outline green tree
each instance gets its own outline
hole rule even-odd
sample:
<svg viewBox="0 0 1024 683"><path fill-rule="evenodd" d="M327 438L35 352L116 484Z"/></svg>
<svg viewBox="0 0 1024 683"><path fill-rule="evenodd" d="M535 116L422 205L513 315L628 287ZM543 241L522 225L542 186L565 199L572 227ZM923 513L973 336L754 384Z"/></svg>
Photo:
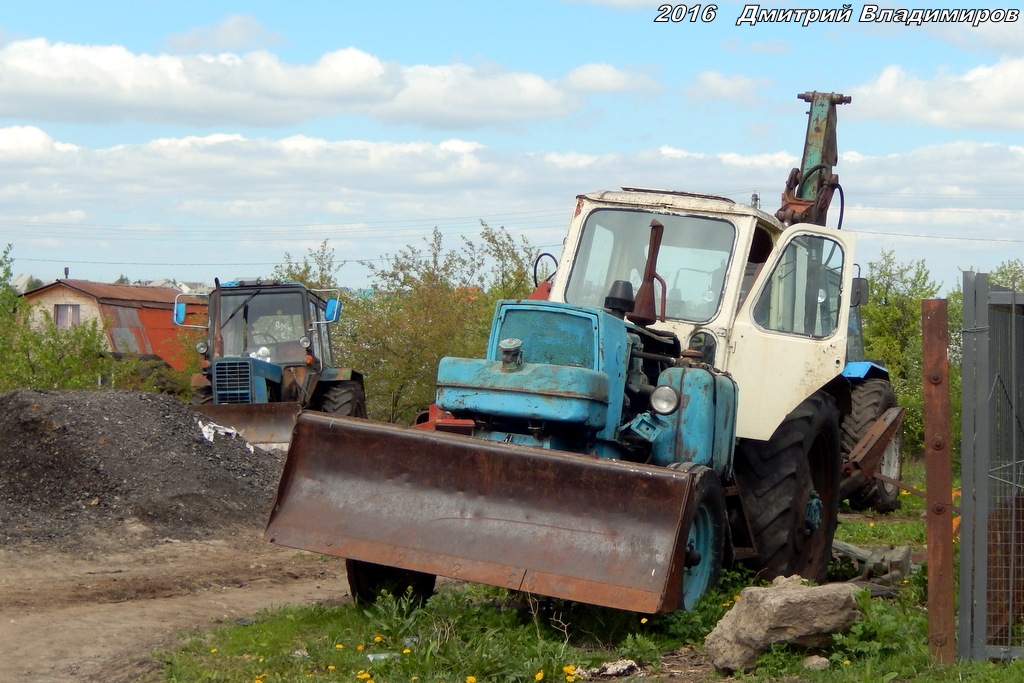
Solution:
<svg viewBox="0 0 1024 683"><path fill-rule="evenodd" d="M866 356L887 366L900 405L907 409L904 419L904 448L907 453L921 453L923 442L923 393L921 351L921 300L936 297L940 289L922 260L903 263L897 261L892 250L882 252L880 260L868 263L868 275L870 290L869 302L862 307Z"/></svg>
<svg viewBox="0 0 1024 683"><path fill-rule="evenodd" d="M497 299L526 297L532 289L531 269L535 252L524 239L517 242L503 229L492 229L483 222L477 239L464 238L460 249L446 249L441 232L435 229L422 247L410 245L384 258L385 264L362 263L371 273L372 289L349 293L336 340L338 359L364 374L367 383L368 407L371 418L407 424L434 400L436 372L439 360L444 356L483 357Z"/></svg>
<svg viewBox="0 0 1024 683"><path fill-rule="evenodd" d="M339 287L335 276L342 265L335 262L335 252L326 239L315 249L310 249L300 262L294 259L289 252L284 253L285 263L275 267L272 277L276 280L300 282L311 289L335 289Z"/></svg>

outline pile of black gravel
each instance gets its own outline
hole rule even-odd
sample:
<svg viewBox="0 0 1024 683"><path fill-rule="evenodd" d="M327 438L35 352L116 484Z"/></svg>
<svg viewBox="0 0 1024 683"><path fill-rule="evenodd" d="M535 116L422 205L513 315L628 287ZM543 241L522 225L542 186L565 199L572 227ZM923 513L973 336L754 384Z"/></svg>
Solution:
<svg viewBox="0 0 1024 683"><path fill-rule="evenodd" d="M84 546L141 545L169 538L183 540L214 536L227 529L260 529L265 521L282 467L283 456L252 448L243 439L217 435L212 442L203 436L198 416L175 397L132 391L53 391L24 389L0 394L0 545L43 544L71 549Z"/></svg>

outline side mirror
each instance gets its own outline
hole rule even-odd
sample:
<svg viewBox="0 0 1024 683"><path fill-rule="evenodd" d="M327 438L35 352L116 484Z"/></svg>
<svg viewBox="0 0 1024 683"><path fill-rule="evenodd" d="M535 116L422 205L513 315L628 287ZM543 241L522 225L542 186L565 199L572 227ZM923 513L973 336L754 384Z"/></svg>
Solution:
<svg viewBox="0 0 1024 683"><path fill-rule="evenodd" d="M175 302L174 309L173 318L175 325L181 325L185 323L186 315L186 306L185 302L178 301L180 302Z"/></svg>
<svg viewBox="0 0 1024 683"><path fill-rule="evenodd" d="M341 305L339 299L332 298L326 303L325 317L327 322L334 322L338 320L341 309Z"/></svg>
<svg viewBox="0 0 1024 683"><path fill-rule="evenodd" d="M851 306L856 307L868 303L869 295L869 287L867 278L860 277L856 277L852 279Z"/></svg>

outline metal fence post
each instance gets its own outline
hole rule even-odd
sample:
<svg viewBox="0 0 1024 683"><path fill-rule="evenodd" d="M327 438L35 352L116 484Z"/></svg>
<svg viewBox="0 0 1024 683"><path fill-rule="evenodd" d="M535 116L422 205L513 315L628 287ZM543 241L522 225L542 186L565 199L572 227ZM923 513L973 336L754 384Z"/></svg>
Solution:
<svg viewBox="0 0 1024 683"><path fill-rule="evenodd" d="M947 301L943 299L922 300L922 343L924 390L924 422L927 501L927 532L929 643L930 651L940 665L952 665L955 658L955 627L952 526L952 480L950 452Z"/></svg>

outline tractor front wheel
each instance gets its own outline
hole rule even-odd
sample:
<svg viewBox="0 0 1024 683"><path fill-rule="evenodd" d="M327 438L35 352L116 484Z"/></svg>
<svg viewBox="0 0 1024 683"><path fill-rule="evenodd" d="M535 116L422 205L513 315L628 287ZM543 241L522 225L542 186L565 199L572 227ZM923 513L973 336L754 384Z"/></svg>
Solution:
<svg viewBox="0 0 1024 683"><path fill-rule="evenodd" d="M724 491L718 475L710 468L692 463L673 463L669 468L692 475L694 481L691 520L686 541L685 558L679 604L680 609L693 610L698 600L717 585L721 575L729 532Z"/></svg>
<svg viewBox="0 0 1024 683"><path fill-rule="evenodd" d="M383 591L400 598L410 593L414 602L423 603L433 594L436 579L435 575L397 568L358 560L346 559L346 568L350 589L354 600L359 604L373 604Z"/></svg>
<svg viewBox="0 0 1024 683"><path fill-rule="evenodd" d="M213 395L212 386L208 385L203 385L194 388L193 392L190 398L190 405L207 405L212 404L214 400Z"/></svg>
<svg viewBox="0 0 1024 683"><path fill-rule="evenodd" d="M743 440L737 448L735 464L735 479L744 501L758 553L754 567L766 578L796 574L820 582L825 580L831 556L831 546L838 519L839 481L841 467L839 421L838 413L833 396L817 391L790 413L767 442Z"/></svg>

